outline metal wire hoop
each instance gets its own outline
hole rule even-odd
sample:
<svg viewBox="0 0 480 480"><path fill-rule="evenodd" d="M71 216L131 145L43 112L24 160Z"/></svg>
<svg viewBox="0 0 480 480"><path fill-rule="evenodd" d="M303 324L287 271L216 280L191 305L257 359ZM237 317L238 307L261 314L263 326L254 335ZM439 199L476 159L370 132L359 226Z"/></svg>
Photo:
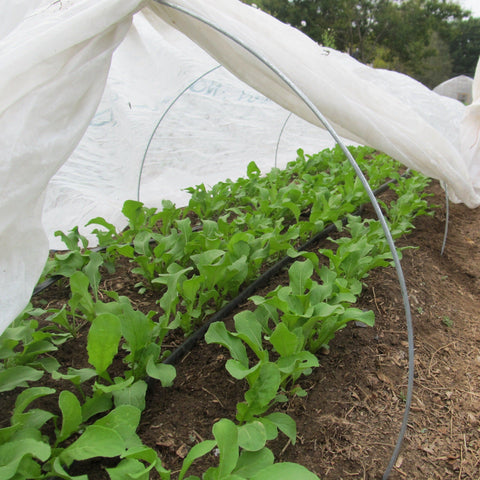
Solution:
<svg viewBox="0 0 480 480"><path fill-rule="evenodd" d="M143 170L147 154L149 150L152 141L161 123L171 109L182 96L188 90L200 80L212 72L222 67L221 63L205 72L190 83L178 94L168 106L163 113L159 119L149 139L143 155L140 167L137 184L137 201L140 201L140 192Z"/></svg>

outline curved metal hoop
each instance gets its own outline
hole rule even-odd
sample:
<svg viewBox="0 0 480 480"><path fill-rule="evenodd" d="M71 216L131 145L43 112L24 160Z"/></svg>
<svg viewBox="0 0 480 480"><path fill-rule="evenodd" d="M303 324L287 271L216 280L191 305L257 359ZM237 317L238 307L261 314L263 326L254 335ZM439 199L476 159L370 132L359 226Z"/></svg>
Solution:
<svg viewBox="0 0 480 480"><path fill-rule="evenodd" d="M303 91L298 88L283 72L249 46L217 25L207 20L183 7L176 5L164 0L154 0L159 4L171 8L189 16L203 23L234 42L260 61L284 82L305 104L320 121L338 144L354 169L367 193L385 234L395 266L401 290L406 317L408 340L408 349L409 353L407 390L405 412L395 448L386 470L383 476L383 480L387 480L399 454L405 433L413 394L414 366L414 345L413 326L409 300L404 276L392 236L377 200L363 173L348 149L328 121Z"/></svg>
<svg viewBox="0 0 480 480"><path fill-rule="evenodd" d="M200 80L209 74L223 66L220 64L203 73L181 91L168 106L163 113L155 126L149 139L141 162L140 169L138 177L137 190L137 201L140 201L140 192L143 170L147 154L149 150L152 141L161 123L168 113L178 100L182 97L184 93L188 90Z"/></svg>
<svg viewBox="0 0 480 480"><path fill-rule="evenodd" d="M441 249L441 255L443 256L445 249L448 236L449 218L449 198L448 189L447 184L443 185L445 193L445 204L446 214L445 225L443 241Z"/></svg>
<svg viewBox="0 0 480 480"><path fill-rule="evenodd" d="M274 166L277 167L277 161L279 146L282 135L289 120L293 114L290 112L286 118L281 128L277 142L276 146L275 155L275 161Z"/></svg>

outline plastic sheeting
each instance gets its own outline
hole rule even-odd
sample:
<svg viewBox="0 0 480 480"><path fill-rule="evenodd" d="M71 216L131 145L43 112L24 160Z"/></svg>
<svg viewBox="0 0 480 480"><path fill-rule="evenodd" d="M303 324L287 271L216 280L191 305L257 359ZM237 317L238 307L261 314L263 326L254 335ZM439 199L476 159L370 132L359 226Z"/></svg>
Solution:
<svg viewBox="0 0 480 480"><path fill-rule="evenodd" d="M0 126L3 134L0 139L0 287L3 293L0 302L0 332L10 323L26 304L46 259L48 243L41 219L45 196L48 200L44 220L50 226L75 220L75 215L66 220L58 215L64 205L87 198L82 210L87 219L100 214L111 220L110 213L135 193L147 138L153 131L161 113L178 94L180 85L190 82L206 71L205 67L220 62L238 78L308 123L319 124L311 112L269 68L241 46L190 16L155 3L136 0L93 0L20 2L8 0L0 26ZM320 47L300 32L237 0L176 0L178 4L220 26L278 68L307 95L341 135L385 151L408 166L447 183L454 199L474 208L480 204L479 185L480 74L475 76L472 104L468 108L454 100L437 95L405 75L368 68L344 54ZM151 144L142 178L143 193L150 203L163 196L165 188L154 180L158 174L164 183L178 175L176 151L183 148L190 156L183 156L182 171L194 171L196 164L202 165L200 150L204 147L194 134L198 129L188 125L191 107L209 110L199 94L175 113L176 105L168 115L176 121L168 128L156 130L157 140ZM206 157L215 171L231 157L231 165L224 170L227 175L245 151L229 151L228 131L243 121L242 129L250 126L250 110L239 102L240 114L231 118L218 138L218 163L212 164L210 152ZM279 130L286 112L279 109L265 115L264 124ZM187 54L192 47L175 29L187 35L216 61L201 53ZM170 130L181 136L172 136L167 156L169 164L158 163ZM277 108L248 90L266 112ZM127 38L122 45L107 82L112 53ZM143 7L142 15L130 29L132 15ZM254 146L257 137L250 138L248 146ZM82 139L74 155L63 165ZM181 69L172 68L172 58ZM297 146L304 146L300 134ZM312 142L312 133L304 134Z"/></svg>

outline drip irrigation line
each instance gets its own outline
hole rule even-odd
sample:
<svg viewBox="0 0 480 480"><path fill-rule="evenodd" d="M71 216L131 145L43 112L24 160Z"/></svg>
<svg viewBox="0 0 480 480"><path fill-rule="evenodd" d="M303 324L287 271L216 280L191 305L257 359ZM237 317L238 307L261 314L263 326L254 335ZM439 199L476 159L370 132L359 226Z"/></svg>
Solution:
<svg viewBox="0 0 480 480"><path fill-rule="evenodd" d="M290 256L286 255L266 271L239 294L217 312L205 323L191 335L178 347L173 352L163 363L174 365L180 361L183 356L187 353L201 340L211 324L217 321L223 320L228 315L251 296L261 287L267 284L270 279L276 275L294 259ZM317 234L299 248L300 251L305 250L313 244L337 230L335 224L329 224L326 228ZM343 222L346 223L346 217Z"/></svg>
<svg viewBox="0 0 480 480"><path fill-rule="evenodd" d="M449 219L449 201L448 188L446 184L444 184L445 198L446 217L445 221L445 225L444 236L441 251L441 256L443 256L447 240L448 235Z"/></svg>
<svg viewBox="0 0 480 480"><path fill-rule="evenodd" d="M36 286L33 291L32 296L32 297L37 295L59 280L60 280L65 277L61 275L55 275L53 276L48 278L43 282L37 285Z"/></svg>
<svg viewBox="0 0 480 480"><path fill-rule="evenodd" d="M382 480L388 479L388 478L399 453L406 430L413 392L414 356L413 326L406 284L400 262L391 233L378 203L366 178L344 143L325 117L305 93L287 76L277 67L251 47L218 25L183 7L164 0L154 0L159 4L184 14L206 25L243 48L283 81L303 102L330 133L347 157L361 181L368 195L380 222L390 248L400 285L406 318L408 338L408 351L409 359L408 366L409 370L405 412L395 448Z"/></svg>
<svg viewBox="0 0 480 480"><path fill-rule="evenodd" d="M218 311L204 324L200 327L175 349L163 363L175 365L201 340L211 324L222 320L252 295L261 287L265 285L269 280L277 274L294 259L287 255L267 270L233 299ZM337 230L336 226L332 223L316 234L298 248L297 251L302 251L306 250L319 241ZM374 191L374 195L379 195L389 188L390 184L397 183L397 179L391 179L383 184ZM364 209L366 204L359 207L352 215L359 215ZM348 220L346 216L341 221L344 226Z"/></svg>

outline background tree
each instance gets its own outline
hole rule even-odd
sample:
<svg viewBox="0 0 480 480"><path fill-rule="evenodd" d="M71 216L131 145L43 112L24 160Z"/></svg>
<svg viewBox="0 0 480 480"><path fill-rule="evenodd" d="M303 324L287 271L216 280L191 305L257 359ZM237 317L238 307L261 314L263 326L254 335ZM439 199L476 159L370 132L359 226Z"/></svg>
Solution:
<svg viewBox="0 0 480 480"><path fill-rule="evenodd" d="M452 75L455 76L463 74L467 75L473 78L476 66L480 53L480 18L470 18L463 21L457 21L452 24L451 36L449 42L450 50L450 54L452 61Z"/></svg>
<svg viewBox="0 0 480 480"><path fill-rule="evenodd" d="M277 18L301 30L317 42L348 53L362 62L381 68L393 69L407 74L432 87L453 76L462 74L473 76L480 53L480 19L471 17L470 12L463 10L459 5L448 0L243 0L247 3L253 3Z"/></svg>

